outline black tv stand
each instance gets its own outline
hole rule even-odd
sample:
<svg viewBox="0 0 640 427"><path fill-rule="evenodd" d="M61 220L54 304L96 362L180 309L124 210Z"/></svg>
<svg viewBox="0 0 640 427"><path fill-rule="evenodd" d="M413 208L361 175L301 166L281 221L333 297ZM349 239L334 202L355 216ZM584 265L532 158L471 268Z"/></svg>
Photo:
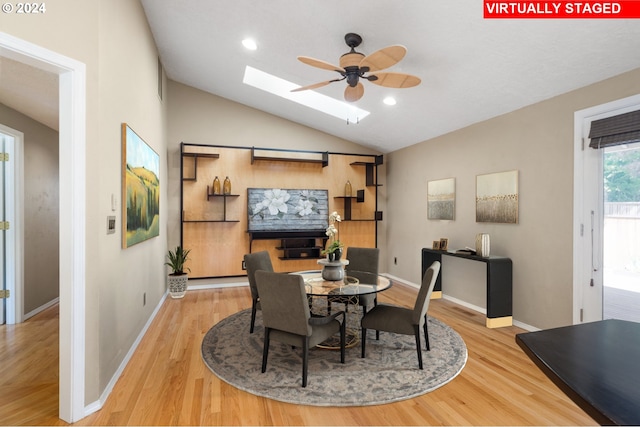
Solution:
<svg viewBox="0 0 640 427"><path fill-rule="evenodd" d="M251 253L253 240L280 240L280 245L275 248L284 252L282 257L278 257L283 260L294 260L312 258L321 258L321 252L324 248L328 239L324 230L272 230L268 231L248 231L250 238L249 252ZM322 239L321 245L317 240Z"/></svg>

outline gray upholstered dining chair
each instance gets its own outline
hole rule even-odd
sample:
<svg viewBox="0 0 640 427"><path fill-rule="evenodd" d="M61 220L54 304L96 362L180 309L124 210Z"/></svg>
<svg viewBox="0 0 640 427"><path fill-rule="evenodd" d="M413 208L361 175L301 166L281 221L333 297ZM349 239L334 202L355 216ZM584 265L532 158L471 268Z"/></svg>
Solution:
<svg viewBox="0 0 640 427"><path fill-rule="evenodd" d="M361 343L361 357L365 359L366 339L367 329L374 329L377 331L384 331L407 335L414 335L417 349L419 368L423 369L422 353L420 335L420 330L423 329L426 343L426 349L430 350L427 322L427 312L431 295L437 279L440 269L440 262L434 261L426 271L423 277L421 286L413 308L408 308L380 303L362 317L361 324L362 328Z"/></svg>
<svg viewBox="0 0 640 427"><path fill-rule="evenodd" d="M244 255L244 260L252 297L252 307L250 329L250 333L253 333L254 329L256 314L258 309L261 309L259 294L256 286L255 275L256 271L261 270L273 272L273 268L270 256L267 251L258 252Z"/></svg>
<svg viewBox="0 0 640 427"><path fill-rule="evenodd" d="M351 276L356 276L358 271L367 273L378 274L379 270L379 249L375 248L347 247L346 258L349 262L347 270ZM377 298L376 294L365 294L358 297L358 304L363 307L363 313L366 314L367 310L370 305L377 305ZM331 306L332 302L339 303L349 304L352 299L338 296L328 296L329 312L331 312Z"/></svg>
<svg viewBox="0 0 640 427"><path fill-rule="evenodd" d="M257 271L255 276L257 286L260 296L260 301L265 332L263 353L262 372L266 371L270 341L273 340L293 346L302 348L302 387L306 387L308 366L309 349L316 346L339 332L340 336L340 362L345 363L345 345L346 337L345 314L343 310L328 316L320 317L312 317L309 308L303 279L300 275L262 271ZM336 319L341 316L342 322Z"/></svg>

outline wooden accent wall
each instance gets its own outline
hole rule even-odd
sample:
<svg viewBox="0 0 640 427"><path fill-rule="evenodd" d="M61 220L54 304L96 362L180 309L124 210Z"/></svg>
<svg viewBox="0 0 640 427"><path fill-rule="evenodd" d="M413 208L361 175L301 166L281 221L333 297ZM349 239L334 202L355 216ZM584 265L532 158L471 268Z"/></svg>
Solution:
<svg viewBox="0 0 640 427"><path fill-rule="evenodd" d="M328 166L324 167L321 162L307 162L303 159L317 160L322 157L315 153L298 152L289 150L256 150L256 157L252 164L252 149L248 147L234 147L182 144L182 247L191 249L189 265L191 278L239 276L247 273L242 268L243 255L249 252L250 240L247 230L247 188L327 189L329 193L329 212L337 211L343 219L339 226L339 239L347 246L376 247L376 226L375 217L377 190L375 185L366 185L366 163L375 163L376 155L328 153ZM280 245L280 240L252 240L251 252L263 250L269 251L276 271L287 272L318 268L317 259L282 260L283 251L275 249ZM353 197L359 189L364 191L364 202L358 204L355 199L351 200L351 221L344 219L344 193L347 180L351 183ZM227 176L231 179L231 197L207 197L207 192L213 193L212 186L216 175L222 184ZM275 157L279 160L265 160L264 157Z"/></svg>

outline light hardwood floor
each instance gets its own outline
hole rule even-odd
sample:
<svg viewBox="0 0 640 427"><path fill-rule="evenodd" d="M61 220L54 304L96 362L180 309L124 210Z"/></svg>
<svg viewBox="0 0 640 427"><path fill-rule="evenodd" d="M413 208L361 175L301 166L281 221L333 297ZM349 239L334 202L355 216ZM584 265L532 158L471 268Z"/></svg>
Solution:
<svg viewBox="0 0 640 427"><path fill-rule="evenodd" d="M463 371L450 383L426 395L388 405L343 408L302 406L278 402L246 393L224 383L211 373L201 359L200 347L203 336L213 324L233 313L250 307L250 292L248 287L190 291L183 300L167 299L102 409L77 423L81 425L597 425L594 421L559 390L528 358L515 343L515 334L524 331L515 327L486 329L484 316L445 300L431 301L429 314L452 326L463 338L468 348L469 358ZM19 326L0 326L0 425L66 425L57 418L57 308L53 308ZM379 296L379 300L408 306L413 303L417 290L397 284Z"/></svg>

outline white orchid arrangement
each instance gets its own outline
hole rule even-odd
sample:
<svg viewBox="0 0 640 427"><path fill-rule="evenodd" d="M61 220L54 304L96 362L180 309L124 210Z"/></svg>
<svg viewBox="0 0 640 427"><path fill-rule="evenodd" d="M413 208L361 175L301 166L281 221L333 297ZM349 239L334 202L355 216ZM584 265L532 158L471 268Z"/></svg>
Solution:
<svg viewBox="0 0 640 427"><path fill-rule="evenodd" d="M326 229L326 234L329 238L331 242L329 246L321 253L325 254L330 254L343 247L343 245L339 239L339 223L341 222L341 218L339 214L335 211L329 215L329 225Z"/></svg>

